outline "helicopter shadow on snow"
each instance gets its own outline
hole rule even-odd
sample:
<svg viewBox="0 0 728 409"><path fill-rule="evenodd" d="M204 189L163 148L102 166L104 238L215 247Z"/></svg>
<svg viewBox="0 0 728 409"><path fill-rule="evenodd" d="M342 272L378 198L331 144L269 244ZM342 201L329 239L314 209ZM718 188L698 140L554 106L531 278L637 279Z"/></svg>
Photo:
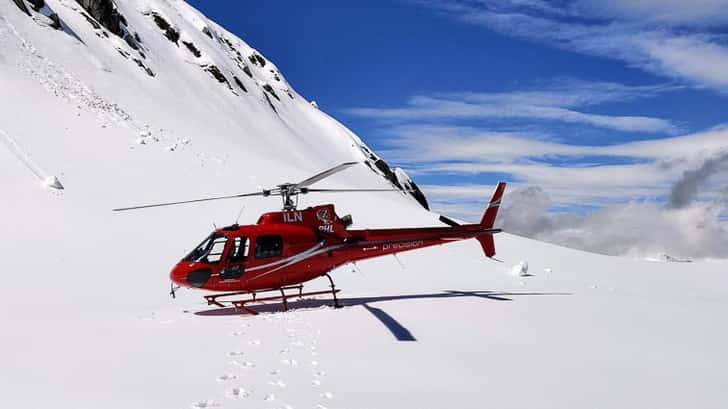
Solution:
<svg viewBox="0 0 728 409"><path fill-rule="evenodd" d="M560 292L525 292L477 291L444 290L440 292L432 293L401 295L363 297L339 298L339 302L342 307L362 306L383 324L398 341L416 341L414 335L403 325L383 309L369 305L373 303L392 301L424 299L446 299L451 298L474 297L495 301L513 301L512 297L527 296L568 296L572 293ZM300 311L308 309L314 309L332 305L333 299L321 299L307 298L288 302L288 309ZM218 308L195 312L199 316L220 316L245 315L246 313L232 307L227 308ZM251 306L257 313L284 313L283 303L269 303Z"/></svg>

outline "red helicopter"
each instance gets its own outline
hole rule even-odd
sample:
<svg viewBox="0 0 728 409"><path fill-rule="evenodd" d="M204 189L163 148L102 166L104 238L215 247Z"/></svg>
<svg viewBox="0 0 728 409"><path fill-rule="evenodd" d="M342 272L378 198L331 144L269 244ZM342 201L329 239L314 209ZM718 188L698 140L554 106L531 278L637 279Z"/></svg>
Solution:
<svg viewBox="0 0 728 409"><path fill-rule="evenodd" d="M257 314L246 305L256 302L281 301L287 311L287 299L331 293L335 308L340 306L336 295L339 291L328 273L336 267L361 260L472 238L479 240L486 257L495 256L494 235L502 230L493 227L506 183L500 182L479 224L460 224L444 216L439 219L449 227L403 228L349 230L352 220L350 215L339 217L331 203L297 210L298 195L316 192L353 192L402 191L397 189L315 189L308 186L352 166L359 162L347 162L322 172L298 183L286 183L269 190L226 196L114 209L120 211L242 197L280 195L283 202L283 210L262 214L255 225L242 225L235 224L217 229L174 267L170 273L172 285L170 294L174 297L179 286L222 292L205 296L208 304L223 307L225 302L246 313ZM330 290L309 292L303 292L303 283L324 276L330 281ZM242 295L250 296L240 300L219 300ZM259 293L281 293L260 297Z"/></svg>

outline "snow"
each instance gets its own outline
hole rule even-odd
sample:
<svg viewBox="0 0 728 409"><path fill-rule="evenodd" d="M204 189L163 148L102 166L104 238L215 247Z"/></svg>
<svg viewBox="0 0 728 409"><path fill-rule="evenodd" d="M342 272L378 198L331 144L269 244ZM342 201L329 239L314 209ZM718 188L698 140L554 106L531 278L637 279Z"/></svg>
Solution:
<svg viewBox="0 0 728 409"><path fill-rule="evenodd" d="M221 407L303 408L500 407L504 408L625 407L721 407L728 399L728 381L720 364L728 359L728 331L722 323L728 302L728 262L720 260L668 263L595 255L506 234L496 236L497 261L485 259L477 242L461 242L358 263L333 272L345 308L332 310L326 297L294 303L291 311L282 314L278 305L261 306L257 317L207 306L200 291L178 290L176 300L169 296L168 269L217 224L254 223L260 213L281 206L277 198L217 202L118 214L109 211L118 206L245 192L303 178L338 163L367 158L360 138L290 89L295 98L285 97L286 82L274 80L275 65L268 60L264 68L246 61L253 49L180 1L134 0L118 4L132 31L139 32L153 78L116 50L126 44L97 35L71 0L48 0L48 5L78 38L36 23L9 2L0 2L0 125L5 143L0 148L3 296L0 302L0 388L5 406L16 408L160 408ZM440 225L436 218L403 193L356 195L302 196L302 206L332 201L340 214L352 213L356 228ZM235 73L250 91L236 96L197 65L185 62L191 55L166 39L145 11L163 14L225 74ZM362 164L321 183L320 187L386 188L392 185ZM243 73L220 42L200 32L206 26L238 47L254 77ZM266 82L282 96L272 111L256 81ZM67 186L61 195L38 185L53 173ZM545 272L526 278L509 273L527 259L530 271ZM32 158L32 168L49 170L30 178L26 158ZM328 283L319 279L306 288L323 289Z"/></svg>
<svg viewBox="0 0 728 409"><path fill-rule="evenodd" d="M522 277L529 276L528 271L528 262L526 261L520 261L519 263L512 267L511 271L511 275L516 276L520 276Z"/></svg>

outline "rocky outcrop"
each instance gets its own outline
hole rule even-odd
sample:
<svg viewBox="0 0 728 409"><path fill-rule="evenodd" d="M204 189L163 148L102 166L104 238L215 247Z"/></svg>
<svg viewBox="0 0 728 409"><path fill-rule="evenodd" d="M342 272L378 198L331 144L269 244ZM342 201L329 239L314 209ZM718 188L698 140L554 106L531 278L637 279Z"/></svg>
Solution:
<svg viewBox="0 0 728 409"><path fill-rule="evenodd" d="M157 25L164 33L165 37L174 43L178 45L178 40L180 39L180 35L177 29L173 26L165 19L161 15L157 13L152 13L152 17Z"/></svg>
<svg viewBox="0 0 728 409"><path fill-rule="evenodd" d="M47 18L46 24L55 29L59 29L62 27L60 19L57 14L46 5L44 0L12 0L13 2L22 12L31 17L34 16L33 15L28 7L29 5L33 11Z"/></svg>
<svg viewBox="0 0 728 409"><path fill-rule="evenodd" d="M138 35L131 35L126 18L119 12L112 0L75 0L93 19L110 32L125 40L128 45L134 50L138 50L140 39Z"/></svg>

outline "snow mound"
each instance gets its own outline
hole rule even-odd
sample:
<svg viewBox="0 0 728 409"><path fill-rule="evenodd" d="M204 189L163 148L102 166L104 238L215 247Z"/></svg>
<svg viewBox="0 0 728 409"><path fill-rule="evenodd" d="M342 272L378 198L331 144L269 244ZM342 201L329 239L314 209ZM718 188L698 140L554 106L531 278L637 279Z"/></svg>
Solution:
<svg viewBox="0 0 728 409"><path fill-rule="evenodd" d="M528 271L528 262L524 260L525 261L520 261L517 265L513 266L511 270L511 275L516 276L529 276Z"/></svg>
<svg viewBox="0 0 728 409"><path fill-rule="evenodd" d="M48 176L43 182L44 186L51 189L59 190L63 190L65 188L64 187L56 176Z"/></svg>

